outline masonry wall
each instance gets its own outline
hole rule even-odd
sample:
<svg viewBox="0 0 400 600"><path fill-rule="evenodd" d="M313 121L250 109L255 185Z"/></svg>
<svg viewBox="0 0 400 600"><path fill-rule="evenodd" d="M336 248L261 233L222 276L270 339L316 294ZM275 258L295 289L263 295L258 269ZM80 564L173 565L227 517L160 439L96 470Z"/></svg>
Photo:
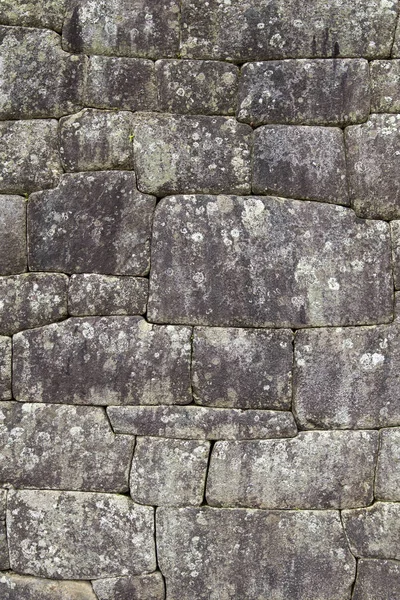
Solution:
<svg viewBox="0 0 400 600"><path fill-rule="evenodd" d="M11 600L400 600L400 306L395 291L400 288L400 30L396 0L78 0L0 0L0 599Z"/></svg>

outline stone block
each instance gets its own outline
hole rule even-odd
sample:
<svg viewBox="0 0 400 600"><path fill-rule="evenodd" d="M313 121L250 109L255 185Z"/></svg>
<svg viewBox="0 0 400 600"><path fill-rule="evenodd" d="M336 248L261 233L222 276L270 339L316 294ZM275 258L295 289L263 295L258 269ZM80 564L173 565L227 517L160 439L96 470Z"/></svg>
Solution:
<svg viewBox="0 0 400 600"><path fill-rule="evenodd" d="M24 198L17 196L9 196L5 195L0 197L0 275L9 275L25 271L27 266L26 247L26 202Z"/></svg>
<svg viewBox="0 0 400 600"><path fill-rule="evenodd" d="M387 560L380 560L360 559L358 563L357 577L352 598L354 600L400 600L400 566L398 562Z"/></svg>
<svg viewBox="0 0 400 600"><path fill-rule="evenodd" d="M390 428L384 429L380 432L380 447L376 473L375 488L375 495L379 500L400 501L400 428Z"/></svg>
<svg viewBox="0 0 400 600"><path fill-rule="evenodd" d="M74 316L119 315L140 315L146 312L148 292L148 280L144 278L124 277L117 277L95 274L77 274L70 277L68 306L70 314Z"/></svg>
<svg viewBox="0 0 400 600"><path fill-rule="evenodd" d="M48 28L60 32L62 28L67 0L18 0L18 3L13 0L1 0L0 11L0 23L7 25L29 27Z"/></svg>
<svg viewBox="0 0 400 600"><path fill-rule="evenodd" d="M151 226L156 199L137 192L134 173L124 172L98 172L91 173L67 174L63 176L59 185L56 189L35 194L30 199L28 205L28 252L30 269L40 271L61 271L69 273L90 272L119 275L146 275L150 265L150 248Z"/></svg>
<svg viewBox="0 0 400 600"><path fill-rule="evenodd" d="M64 274L30 273L5 277L0 277L0 335L12 335L22 330L38 327L60 320L67 316L67 299L68 279Z"/></svg>
<svg viewBox="0 0 400 600"><path fill-rule="evenodd" d="M159 0L98 0L94 3L90 0L81 0L69 6L63 28L63 47L70 52L100 55L108 55L155 58L177 56L179 48L179 33L180 5L178 0L165 0L161 7Z"/></svg>
<svg viewBox="0 0 400 600"><path fill-rule="evenodd" d="M23 576L9 572L0 575L0 597L5 600L96 600L90 582L62 581L47 580L28 576Z"/></svg>
<svg viewBox="0 0 400 600"><path fill-rule="evenodd" d="M11 490L8 495L7 524L11 568L19 573L54 579L92 579L139 574L155 570L156 564L154 537L154 509L135 504L127 496L97 493L44 491L38 490Z"/></svg>
<svg viewBox="0 0 400 600"><path fill-rule="evenodd" d="M53 489L110 492L127 492L129 471L133 452L134 439L132 436L116 435L111 431L109 423L103 409L96 407L49 405L35 403L1 402L0 407L0 443L2 450L0 457L0 482L20 488Z"/></svg>
<svg viewBox="0 0 400 600"><path fill-rule="evenodd" d="M5 489L1 489L0 487L0 520L4 520L6 515L6 506L7 490Z"/></svg>
<svg viewBox="0 0 400 600"><path fill-rule="evenodd" d="M400 289L400 220L395 220L390 223L391 230L393 261L393 269L395 289L397 290Z"/></svg>
<svg viewBox="0 0 400 600"><path fill-rule="evenodd" d="M364 121L368 118L370 101L368 61L361 59L309 60L309 59L249 63L243 66L239 89L237 119L257 125L271 123L306 125L337 125L341 126Z"/></svg>
<svg viewBox="0 0 400 600"><path fill-rule="evenodd" d="M139 437L136 442L130 477L130 494L133 500L142 504L168 506L199 506L203 501L210 445L207 441Z"/></svg>
<svg viewBox="0 0 400 600"><path fill-rule="evenodd" d="M253 168L252 189L254 193L279 195L285 197L320 201L345 205L349 205L346 175L346 165L343 133L339 128L304 126L271 125L258 128L255 132L253 156Z"/></svg>
<svg viewBox="0 0 400 600"><path fill-rule="evenodd" d="M0 520L0 571L10 569L9 556L6 531L5 522ZM0 593L1 591L1 582L0 584ZM1 575L0 573L0 583L1 581Z"/></svg>
<svg viewBox="0 0 400 600"><path fill-rule="evenodd" d="M92 582L93 589L98 600L165 600L165 589L163 577L159 571L148 575L132 577L112 578L100 580L96 580Z"/></svg>
<svg viewBox="0 0 400 600"><path fill-rule="evenodd" d="M192 116L142 113L134 116L134 160L139 190L159 196L177 193L250 193L250 158L252 131L250 127L239 123L233 118L225 117Z"/></svg>
<svg viewBox="0 0 400 600"><path fill-rule="evenodd" d="M343 600L350 597L355 574L355 561L348 548L338 511L267 511L236 509L219 510L206 507L200 508L171 508L161 507L157 512L158 558L161 570L167 581L168 600L192 600L227 599L253 600L257 598L292 598L298 600L307 600L318 591L318 600Z"/></svg>
<svg viewBox="0 0 400 600"><path fill-rule="evenodd" d="M131 125L132 115L129 111L101 110L87 108L73 115L64 117L60 120L60 154L64 169L71 172L110 169L132 169L132 153L131 149L132 129Z"/></svg>
<svg viewBox="0 0 400 600"><path fill-rule="evenodd" d="M153 228L152 266L148 312L150 321L211 326L282 327L298 328L312 326L365 324L390 321L393 317L393 289L389 227L387 223L357 219L352 210L328 204L267 197L201 196L177 196L161 200L156 209Z"/></svg>
<svg viewBox="0 0 400 600"><path fill-rule="evenodd" d="M11 194L24 194L56 186L62 173L58 147L58 122L54 119L35 119L22 121L6 121L0 122L0 136L1 140L0 155L0 193Z"/></svg>
<svg viewBox="0 0 400 600"><path fill-rule="evenodd" d="M378 113L396 113L400 112L400 60L378 60L370 62L371 94L371 112Z"/></svg>
<svg viewBox="0 0 400 600"><path fill-rule="evenodd" d="M258 439L292 437L297 434L297 428L292 413L288 411L246 410L211 408L196 406L177 407L167 406L111 407L106 408L114 431L118 433L124 433L141 436L152 436L165 438L202 439L212 440L225 439Z"/></svg>
<svg viewBox="0 0 400 600"><path fill-rule="evenodd" d="M144 110L157 110L157 93L154 64L151 60L142 59L99 56L89 56L86 85L85 102L86 106L106 109L111 108L135 111Z"/></svg>
<svg viewBox="0 0 400 600"><path fill-rule="evenodd" d="M195 328L193 339L192 381L194 397L197 404L205 406L228 407L250 409L264 409L291 410L292 388L291 384L293 357L293 333L289 330L273 330L226 328Z"/></svg>
<svg viewBox="0 0 400 600"><path fill-rule="evenodd" d="M350 508L368 505L372 502L375 466L378 450L378 432L346 432L342 431L326 432L300 432L298 436L290 440L250 441L233 442L229 441L217 442L212 452L207 481L206 497L208 505L219 507L243 507L269 509L309 509Z"/></svg>
<svg viewBox="0 0 400 600"><path fill-rule="evenodd" d="M400 559L400 504L376 502L372 507L362 508L342 511L342 517L344 526L353 556L367 558Z"/></svg>
<svg viewBox="0 0 400 600"><path fill-rule="evenodd" d="M232 64L216 61L166 60L158 60L156 64L156 70L160 103L160 108L163 112L189 114L224 115L234 115L236 110L239 73L239 68Z"/></svg>
<svg viewBox="0 0 400 600"><path fill-rule="evenodd" d="M151 405L162 404L187 404L191 402L190 372L191 327L159 326L150 324L140 317L88 317L69 319L60 323L17 334L14 338L13 356L14 360L14 395L18 401L76 404L118 405L137 404Z"/></svg>
<svg viewBox="0 0 400 600"><path fill-rule="evenodd" d="M11 379L12 371L11 367L12 363L12 346L11 339L7 337L0 336L0 400L5 400L10 399L12 394L11 389Z"/></svg>
<svg viewBox="0 0 400 600"><path fill-rule="evenodd" d="M303 429L338 429L359 428L363 429L389 427L400 425L400 401L398 393L398 376L400 365L399 324L392 325L336 329L322 329L297 332L295 342L294 395L294 410L298 421Z"/></svg>

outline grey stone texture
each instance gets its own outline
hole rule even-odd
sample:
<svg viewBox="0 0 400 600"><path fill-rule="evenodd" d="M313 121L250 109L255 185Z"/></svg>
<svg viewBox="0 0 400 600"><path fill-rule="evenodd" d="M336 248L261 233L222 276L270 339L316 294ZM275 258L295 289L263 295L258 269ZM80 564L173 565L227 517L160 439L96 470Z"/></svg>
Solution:
<svg viewBox="0 0 400 600"><path fill-rule="evenodd" d="M400 220L395 220L390 222L391 230L392 244L393 266L393 271L395 288L396 290L400 289Z"/></svg>
<svg viewBox="0 0 400 600"><path fill-rule="evenodd" d="M378 60L370 62L371 96L371 112L378 113L398 113L400 110L400 60Z"/></svg>
<svg viewBox="0 0 400 600"><path fill-rule="evenodd" d="M227 506L272 509L309 509L350 508L369 505L372 501L375 465L378 451L378 433L374 431L351 432L337 431L319 432L300 432L298 436L290 440L250 441L233 442L229 441L216 442L212 452L207 482L206 499L210 506L223 507Z"/></svg>
<svg viewBox="0 0 400 600"><path fill-rule="evenodd" d="M238 123L234 118L224 117L196 116L138 113L133 117L134 137L134 162L138 183L138 187L141 191L160 196L177 193L250 193L250 159L252 131L248 125Z"/></svg>
<svg viewBox="0 0 400 600"><path fill-rule="evenodd" d="M1 402L0 407L0 443L2 450L0 457L0 482L19 488L53 489L126 493L128 489L128 476L133 452L134 440L132 436L116 435L112 432L104 410L99 407L48 405L35 403Z"/></svg>
<svg viewBox="0 0 400 600"><path fill-rule="evenodd" d="M48 28L60 32L62 28L65 10L68 0L18 0L18 3L14 0L1 0L0 9L0 23L7 25L29 27Z"/></svg>
<svg viewBox="0 0 400 600"><path fill-rule="evenodd" d="M352 553L357 557L369 558L400 559L400 504L376 502L372 507L362 508L342 511L342 516L343 522Z"/></svg>
<svg viewBox="0 0 400 600"><path fill-rule="evenodd" d="M130 476L130 495L134 501L143 504L161 506L199 506L203 501L210 445L207 441L137 437Z"/></svg>
<svg viewBox="0 0 400 600"><path fill-rule="evenodd" d="M0 487L0 520L4 520L6 515L6 506L7 490L5 489L1 489Z"/></svg>
<svg viewBox="0 0 400 600"><path fill-rule="evenodd" d="M381 500L400 501L400 428L390 428L384 429L380 432L380 447L376 473L375 488L375 497Z"/></svg>
<svg viewBox="0 0 400 600"><path fill-rule="evenodd" d="M155 570L156 564L154 541L154 509L133 503L128 497L115 494L29 490L11 490L8 495L7 516L7 531L10 549L11 568L19 573L55 579L93 579L138 574Z"/></svg>
<svg viewBox="0 0 400 600"><path fill-rule="evenodd" d="M26 203L25 199L19 196L0 195L0 275L7 275L16 274L25 271L27 266L26 229Z"/></svg>
<svg viewBox="0 0 400 600"><path fill-rule="evenodd" d="M187 404L191 402L190 374L191 327L159 326L148 323L140 317L88 317L71 319L44 327L19 333L14 338L13 353L14 375L13 386L15 399L21 401L91 405L164 404Z"/></svg>
<svg viewBox="0 0 400 600"><path fill-rule="evenodd" d="M177 196L161 200L156 210L153 227L152 260L148 313L150 321L214 326L289 327L365 324L390 321L393 317L393 301L389 227L385 222L359 220L350 209L332 205L267 197L201 196Z"/></svg>
<svg viewBox="0 0 400 600"><path fill-rule="evenodd" d="M144 59L109 57L105 56L90 56L88 62L88 68L86 84L85 101L86 106L109 109L110 108L135 111L140 110L156 110L158 105L154 63L150 60Z"/></svg>
<svg viewBox="0 0 400 600"><path fill-rule="evenodd" d="M4 573L0 575L0 593L2 600L87 600L96 600L96 597L89 582L65 581L46 580L41 578L36 578L29 576L23 576L12 573Z"/></svg>
<svg viewBox="0 0 400 600"><path fill-rule="evenodd" d="M195 401L198 405L228 408L290 410L292 391L291 383L293 358L293 333L289 330L273 331L275 330L195 327L193 339L192 382Z"/></svg>
<svg viewBox="0 0 400 600"><path fill-rule="evenodd" d="M117 315L141 315L146 312L148 292L148 280L144 278L126 277L118 277L95 274L79 274L71 276L69 285L68 300L69 315L76 316Z"/></svg>
<svg viewBox="0 0 400 600"><path fill-rule="evenodd" d="M6 527L4 521L0 521L0 571L10 569L9 559L9 555L6 532ZM1 581L1 572L0 574L0 583ZM1 590L1 582L0 584L0 592Z"/></svg>
<svg viewBox="0 0 400 600"><path fill-rule="evenodd" d="M400 217L400 150L400 115L386 114L372 114L366 124L352 126L345 130L349 187L349 191L352 205L359 216L365 218L392 220Z"/></svg>
<svg viewBox="0 0 400 600"><path fill-rule="evenodd" d="M159 572L156 572L151 574L140 576L113 578L92 581L92 586L98 600L165 600L165 588L163 578Z"/></svg>
<svg viewBox="0 0 400 600"><path fill-rule="evenodd" d="M0 278L0 335L12 335L22 330L38 327L63 319L67 316L67 301L68 279L66 275L54 273L28 273Z"/></svg>
<svg viewBox="0 0 400 600"><path fill-rule="evenodd" d="M0 122L0 136L1 140L0 153L0 193L11 194L24 194L56 186L62 172L58 148L58 122L54 119L35 119L22 121L6 121Z"/></svg>
<svg viewBox="0 0 400 600"><path fill-rule="evenodd" d="M103 55L156 58L177 56L179 47L179 14L180 10L178 0L165 0L160 7L160 0L97 0L93 2L89 0L81 0L70 5L63 28L63 48L70 52Z"/></svg>
<svg viewBox="0 0 400 600"><path fill-rule="evenodd" d="M68 273L93 272L114 275L126 275L139 276L148 273L150 258L150 241L152 220L156 199L137 191L134 173L121 171L113 172L102 171L93 173L64 174L57 189L37 193L31 196L28 203L28 248L30 269L37 271L62 271Z"/></svg>
<svg viewBox="0 0 400 600"><path fill-rule="evenodd" d="M249 600L256 598L295 598L299 600L310 600L310 589L317 600L343 600L349 597L355 573L355 561L349 550L337 511L265 511L238 509L221 510L209 508L164 508L157 509L158 559L162 573L166 576L168 600L213 600L219 598Z"/></svg>
<svg viewBox="0 0 400 600"><path fill-rule="evenodd" d="M129 111L103 110L88 108L73 115L64 117L60 121L60 155L64 169L69 172L102 170L107 169L132 169L132 151L131 147L132 129L132 115Z"/></svg>
<svg viewBox="0 0 400 600"><path fill-rule="evenodd" d="M306 125L344 125L366 121L370 106L370 96L368 62L363 59L308 60L304 59L250 63L243 66L239 89L238 110L237 115L239 120L256 125L271 123Z"/></svg>
<svg viewBox="0 0 400 600"><path fill-rule="evenodd" d="M12 346L11 339L8 337L0 336L0 400L7 400L11 398L11 377L12 353Z"/></svg>
<svg viewBox="0 0 400 600"><path fill-rule="evenodd" d="M235 114L237 100L239 69L233 64L216 61L174 60L158 60L156 64L156 70L160 108L163 112L188 114L225 115L231 115Z"/></svg>
<svg viewBox="0 0 400 600"><path fill-rule="evenodd" d="M139 406L121 407L111 406L106 409L112 425L115 432L141 436L152 436L166 438L177 438L202 440L235 439L264 439L271 438L292 437L297 434L297 428L292 413L288 411L247 410L211 408L196 406L175 407L171 406Z"/></svg>
<svg viewBox="0 0 400 600"><path fill-rule="evenodd" d="M400 563L388 560L382 560L360 559L358 563L357 577L352 598L354 600L400 600Z"/></svg>
<svg viewBox="0 0 400 600"><path fill-rule="evenodd" d="M44 30L19 27L0 27L0 54L1 68L0 91L0 119L58 117L76 111L82 102L84 79L85 57L70 55L61 50L61 39L56 33ZM32 57L28 61L27 56Z"/></svg>
<svg viewBox="0 0 400 600"><path fill-rule="evenodd" d="M399 356L399 324L352 328L315 329L296 333L295 347L294 392L294 408L298 423L305 429L321 429L376 428L400 425L400 406L398 390Z"/></svg>

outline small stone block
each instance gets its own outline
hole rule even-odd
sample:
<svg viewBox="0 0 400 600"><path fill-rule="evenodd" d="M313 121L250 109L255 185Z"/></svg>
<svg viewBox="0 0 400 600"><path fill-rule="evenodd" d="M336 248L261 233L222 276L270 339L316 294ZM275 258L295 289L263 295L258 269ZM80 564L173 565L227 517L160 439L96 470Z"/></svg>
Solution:
<svg viewBox="0 0 400 600"><path fill-rule="evenodd" d="M7 490L5 489L1 489L0 487L0 520L5 520L6 512L6 508Z"/></svg>
<svg viewBox="0 0 400 600"><path fill-rule="evenodd" d="M395 289L397 290L400 289L400 220L395 220L390 222L392 242L393 260L393 269Z"/></svg>
<svg viewBox="0 0 400 600"><path fill-rule="evenodd" d="M10 399L12 394L11 389L12 363L12 345L11 338L7 337L0 336L0 400L6 400Z"/></svg>
<svg viewBox="0 0 400 600"><path fill-rule="evenodd" d="M400 112L400 60L378 60L370 62L371 94L371 112L376 113L396 113Z"/></svg>
<svg viewBox="0 0 400 600"><path fill-rule="evenodd" d="M0 520L0 571L9 569L10 568L8 548L5 522ZM0 573L0 593L1 591L1 582L2 576Z"/></svg>
<svg viewBox="0 0 400 600"><path fill-rule="evenodd" d="M18 3L13 0L1 0L0 9L0 23L7 25L26 27L47 28L60 32L62 28L67 0L18 0Z"/></svg>
<svg viewBox="0 0 400 600"><path fill-rule="evenodd" d="M357 577L352 598L352 600L400 600L400 563L388 560L380 560L360 559L358 563Z"/></svg>
<svg viewBox="0 0 400 600"><path fill-rule="evenodd" d="M92 586L98 600L165 600L165 589L163 577L158 571L152 574L133 577L112 578L92 581Z"/></svg>
<svg viewBox="0 0 400 600"><path fill-rule="evenodd" d="M94 274L77 274L70 277L68 306L70 315L75 316L120 315L140 315L146 313L148 290L148 280L144 278L122 277L116 277Z"/></svg>
<svg viewBox="0 0 400 600"><path fill-rule="evenodd" d="M17 196L0 196L0 275L9 275L19 273L25 271L27 266L26 229L26 202L24 198Z"/></svg>
<svg viewBox="0 0 400 600"><path fill-rule="evenodd" d="M89 582L63 581L58 581L19 575L9 572L0 575L0 597L4 600L97 600Z"/></svg>
<svg viewBox="0 0 400 600"><path fill-rule="evenodd" d="M377 466L375 486L375 497L381 500L394 501L400 501L400 428L383 429L380 433L381 437L381 441Z"/></svg>

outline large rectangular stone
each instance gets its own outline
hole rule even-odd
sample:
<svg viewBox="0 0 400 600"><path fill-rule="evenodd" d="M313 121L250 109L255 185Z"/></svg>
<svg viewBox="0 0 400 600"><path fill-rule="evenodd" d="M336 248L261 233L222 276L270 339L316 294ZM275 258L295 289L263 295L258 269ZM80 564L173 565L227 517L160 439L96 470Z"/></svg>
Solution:
<svg viewBox="0 0 400 600"><path fill-rule="evenodd" d="M212 326L285 327L297 328L311 326L364 324L390 321L393 317L393 289L389 225L376 221L363 221L355 217L353 210L327 204L266 197L204 196L176 196L164 199L157 206L153 225L152 266L148 311L149 319L154 322L183 323Z"/></svg>
<svg viewBox="0 0 400 600"><path fill-rule="evenodd" d="M398 600L400 597L400 565L398 562L389 560L382 560L360 559L358 562L357 577L352 598L352 600Z"/></svg>
<svg viewBox="0 0 400 600"><path fill-rule="evenodd" d="M19 196L12 196L2 195L0 198L0 275L9 275L19 273L25 271L27 266L26 221L26 203L25 199Z"/></svg>
<svg viewBox="0 0 400 600"><path fill-rule="evenodd" d="M341 525L339 513L334 511L264 511L239 509L185 508L177 509L162 507L157 512L158 558L162 573L166 577L168 600L254 600L258 598L308 600L318 594L318 600L343 600L349 598L355 573L355 561L351 554Z"/></svg>
<svg viewBox="0 0 400 600"><path fill-rule="evenodd" d="M372 502L375 467L378 449L378 433L374 431L362 432L336 432L300 432L298 436L290 440L266 441L217 442L212 452L207 481L206 497L208 505L219 507L243 507L269 509L307 509L350 508L367 505Z"/></svg>
<svg viewBox="0 0 400 600"><path fill-rule="evenodd" d="M13 354L14 364L14 397L20 401L55 403L113 405L142 404L148 405L165 404L187 404L191 402L190 370L191 327L158 326L150 324L140 317L89 317L85 318L72 318L59 323L17 334L14 338Z"/></svg>
<svg viewBox="0 0 400 600"><path fill-rule="evenodd" d="M400 461L400 428L383 429L380 433L380 445L379 454L376 472L375 489L375 497L381 500L394 501L400 501L400 471L399 467Z"/></svg>
<svg viewBox="0 0 400 600"><path fill-rule="evenodd" d="M353 556L367 558L400 559L400 504L396 503L389 503L377 502L370 507L342 511L343 522Z"/></svg>
<svg viewBox="0 0 400 600"><path fill-rule="evenodd" d="M6 25L29 27L40 27L52 29L61 33L63 23L65 10L68 0L18 0L18 3L13 0L1 0L0 9L0 22Z"/></svg>
<svg viewBox="0 0 400 600"><path fill-rule="evenodd" d="M96 600L96 597L89 582L63 581L57 581L18 575L13 573L4 573L0 575L0 597L4 600Z"/></svg>
<svg viewBox="0 0 400 600"><path fill-rule="evenodd" d="M10 399L12 394L11 389L12 363L12 345L11 338L8 337L0 336L0 400L5 400Z"/></svg>

